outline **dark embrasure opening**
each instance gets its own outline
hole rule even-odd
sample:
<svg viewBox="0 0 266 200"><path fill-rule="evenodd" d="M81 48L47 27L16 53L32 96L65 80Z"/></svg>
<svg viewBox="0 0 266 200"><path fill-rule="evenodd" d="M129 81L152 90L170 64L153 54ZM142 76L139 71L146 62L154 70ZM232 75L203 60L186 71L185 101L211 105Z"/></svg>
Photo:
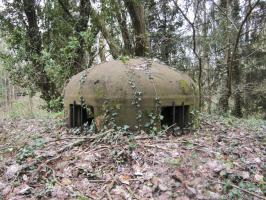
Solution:
<svg viewBox="0 0 266 200"><path fill-rule="evenodd" d="M72 128L76 127L80 127L86 123L88 125L90 125L91 124L94 117L93 114L93 107L86 108L82 106L75 103L75 102L72 104L70 104L69 121L69 126Z"/></svg>
<svg viewBox="0 0 266 200"><path fill-rule="evenodd" d="M161 107L161 114L163 117L163 119L161 121L161 126L165 126L164 125L168 126L168 127L173 125L174 123L175 125L181 128L188 126L189 122L189 106L187 105L175 106L173 103L173 106L169 106Z"/></svg>

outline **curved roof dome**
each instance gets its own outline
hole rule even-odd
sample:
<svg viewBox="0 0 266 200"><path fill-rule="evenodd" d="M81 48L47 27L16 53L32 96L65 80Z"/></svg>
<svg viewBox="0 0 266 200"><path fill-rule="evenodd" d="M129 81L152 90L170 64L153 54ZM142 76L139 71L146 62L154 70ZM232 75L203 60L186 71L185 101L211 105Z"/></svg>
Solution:
<svg viewBox="0 0 266 200"><path fill-rule="evenodd" d="M69 105L75 101L80 105L80 99L83 99L85 104L94 107L95 115L100 115L104 112L102 106L106 100L114 102L121 107L121 113L129 111L136 112L134 105L134 102L144 109L152 110L156 105L156 100L162 106L171 106L173 102L177 105L181 105L183 101L185 105L196 105L198 101L197 94L197 90L193 81L186 74L176 71L168 66L149 59L141 58L135 58L124 62L120 60L116 60L99 64L72 77L66 86L64 92L64 102L66 112L69 108Z"/></svg>

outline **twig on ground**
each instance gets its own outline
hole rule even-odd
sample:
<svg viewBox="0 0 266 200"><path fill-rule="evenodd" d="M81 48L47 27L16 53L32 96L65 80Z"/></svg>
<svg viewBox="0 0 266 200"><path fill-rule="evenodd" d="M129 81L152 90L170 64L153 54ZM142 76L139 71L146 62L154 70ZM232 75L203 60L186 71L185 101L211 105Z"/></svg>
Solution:
<svg viewBox="0 0 266 200"><path fill-rule="evenodd" d="M109 147L111 146L103 145L101 146L99 146L93 149L89 150L91 147L89 147L85 149L84 149L82 153L85 152L87 152L87 154L92 153L90 152L101 151L107 149L111 148Z"/></svg>
<svg viewBox="0 0 266 200"><path fill-rule="evenodd" d="M105 180L88 180L88 182L93 183L103 183L107 181Z"/></svg>
<svg viewBox="0 0 266 200"><path fill-rule="evenodd" d="M96 138L94 137L96 136L87 137L89 136L85 137L79 136L81 137L66 137L53 139L46 142L46 143L59 142L57 141L68 140L79 139L80 140L81 139L88 140Z"/></svg>
<svg viewBox="0 0 266 200"><path fill-rule="evenodd" d="M112 198L110 194L110 191L114 185L115 181L116 180L112 180L112 181L106 189L106 194L109 200L112 200Z"/></svg>
<svg viewBox="0 0 266 200"><path fill-rule="evenodd" d="M130 187L128 186L126 186L126 188L132 196L139 200L142 198L140 197L132 191Z"/></svg>
<svg viewBox="0 0 266 200"><path fill-rule="evenodd" d="M155 145L149 145L147 144L143 146L147 147L156 148L164 150L170 150L166 148L165 148Z"/></svg>
<svg viewBox="0 0 266 200"><path fill-rule="evenodd" d="M106 190L106 194L109 200L112 200L112 198L108 190Z"/></svg>

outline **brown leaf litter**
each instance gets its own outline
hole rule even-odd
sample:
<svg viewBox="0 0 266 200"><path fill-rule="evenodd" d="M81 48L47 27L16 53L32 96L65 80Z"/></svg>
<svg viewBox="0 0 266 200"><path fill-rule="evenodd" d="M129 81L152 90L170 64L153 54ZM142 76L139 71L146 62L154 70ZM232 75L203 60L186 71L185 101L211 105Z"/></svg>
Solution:
<svg viewBox="0 0 266 200"><path fill-rule="evenodd" d="M93 143L95 136L79 136L71 134L67 128L59 125L53 120L20 120L14 121L6 120L1 122L0 145L0 199L96 199L176 199L180 200L193 199L265 199L265 126L256 130L243 126L234 127L215 120L204 123L198 131L190 132L180 136L174 136L150 137L149 135L131 136L130 141L126 135L118 143Z"/></svg>

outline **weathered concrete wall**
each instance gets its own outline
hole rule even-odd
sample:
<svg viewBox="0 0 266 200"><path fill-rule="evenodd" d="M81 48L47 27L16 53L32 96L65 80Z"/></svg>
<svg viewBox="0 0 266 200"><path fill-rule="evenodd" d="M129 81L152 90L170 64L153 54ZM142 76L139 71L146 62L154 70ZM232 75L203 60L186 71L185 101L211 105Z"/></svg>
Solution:
<svg viewBox="0 0 266 200"><path fill-rule="evenodd" d="M183 104L188 105L192 107L197 106L198 102L197 89L194 83L188 76L169 67L143 58L138 58L134 59L131 59L125 62L119 61L112 61L100 64L82 72L72 77L65 88L64 95L64 102L66 114L69 112L69 105L76 101L77 104L81 104L80 98L84 99L84 104L94 106L95 118L98 123L99 128L101 128L104 114L106 113L106 107L112 107L117 113L116 119L117 123L121 125L126 124L132 126L137 125L139 121L144 125L148 118L148 114L153 111L160 109L160 106L171 106L174 101L176 106ZM142 119L138 120L137 114L142 113Z"/></svg>

